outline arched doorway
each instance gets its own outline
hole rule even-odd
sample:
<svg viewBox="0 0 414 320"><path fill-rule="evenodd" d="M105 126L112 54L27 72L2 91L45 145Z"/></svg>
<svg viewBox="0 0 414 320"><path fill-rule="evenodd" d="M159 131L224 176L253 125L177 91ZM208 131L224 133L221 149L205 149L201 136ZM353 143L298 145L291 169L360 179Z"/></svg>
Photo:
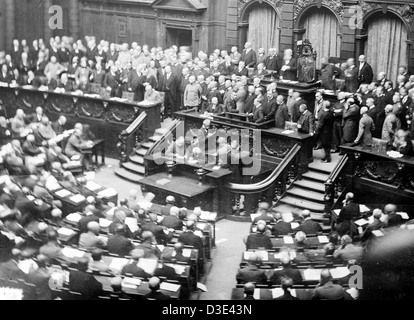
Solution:
<svg viewBox="0 0 414 320"><path fill-rule="evenodd" d="M317 69L321 69L321 58L328 60L329 57L340 57L341 45L341 35L340 24L335 14L329 9L325 7L317 8L317 6L312 6L305 11L300 17L299 24L300 29L305 30L302 34L302 39L309 39L317 53L317 58L316 65Z"/></svg>
<svg viewBox="0 0 414 320"><path fill-rule="evenodd" d="M256 1L247 7L242 15L242 21L247 24L247 41L251 42L253 47L256 51L260 48L264 48L267 53L270 48L275 48L279 52L280 27L279 29L280 19L276 11L272 6L265 2L260 2Z"/></svg>
<svg viewBox="0 0 414 320"><path fill-rule="evenodd" d="M396 82L399 67L403 65L407 66L408 58L408 44L407 46L408 35L407 28L405 24L399 17L392 13L383 14L382 12L377 12L367 19L364 25L366 32L367 38L365 42L364 51L368 61L373 68L374 74L378 74L380 72L385 72L388 79L393 81L394 85Z"/></svg>

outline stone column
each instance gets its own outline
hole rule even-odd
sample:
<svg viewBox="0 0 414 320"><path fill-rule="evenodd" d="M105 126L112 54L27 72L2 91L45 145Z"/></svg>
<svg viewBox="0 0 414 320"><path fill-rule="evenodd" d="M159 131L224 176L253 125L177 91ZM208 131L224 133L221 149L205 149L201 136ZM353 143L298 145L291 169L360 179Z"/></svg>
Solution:
<svg viewBox="0 0 414 320"><path fill-rule="evenodd" d="M5 35L6 33L5 42L6 50L9 51L12 49L13 41L16 35L15 34L15 9L14 4L15 6L14 0L6 0L5 7L5 22L6 30Z"/></svg>
<svg viewBox="0 0 414 320"><path fill-rule="evenodd" d="M49 26L49 20L51 17L49 10L50 8L53 4L51 0L44 0L43 3L43 16L44 26L43 39L46 46L49 44L49 40L53 37L53 31Z"/></svg>
<svg viewBox="0 0 414 320"><path fill-rule="evenodd" d="M80 16L79 4L79 0L69 0L69 6L70 36L72 37L76 40L77 39L79 39L80 29L80 22L79 20Z"/></svg>

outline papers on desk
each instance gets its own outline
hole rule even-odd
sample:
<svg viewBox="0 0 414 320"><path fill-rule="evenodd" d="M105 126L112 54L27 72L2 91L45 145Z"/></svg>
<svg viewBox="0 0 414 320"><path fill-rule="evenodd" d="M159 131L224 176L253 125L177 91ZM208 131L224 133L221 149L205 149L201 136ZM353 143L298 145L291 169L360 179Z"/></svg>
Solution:
<svg viewBox="0 0 414 320"><path fill-rule="evenodd" d="M165 179L161 179L157 181L156 180L156 184L163 186L171 182L171 180Z"/></svg>
<svg viewBox="0 0 414 320"><path fill-rule="evenodd" d="M183 253L181 254L185 257L189 258L191 257L192 249L185 248L184 250L183 248ZM174 251L172 255L172 257L176 256L176 252Z"/></svg>
<svg viewBox="0 0 414 320"><path fill-rule="evenodd" d="M207 225L206 223L197 223L197 227L202 230L206 230L205 229Z"/></svg>
<svg viewBox="0 0 414 320"><path fill-rule="evenodd" d="M372 216L371 215L368 219L368 223L371 224L374 222L374 217Z"/></svg>
<svg viewBox="0 0 414 320"><path fill-rule="evenodd" d="M103 198L109 198L113 197L117 195L117 191L111 188L107 188L109 189L106 189L98 193L98 197Z"/></svg>
<svg viewBox="0 0 414 320"><path fill-rule="evenodd" d="M263 250L259 251L255 251L256 255L260 258L261 261L268 261L269 259L268 252Z"/></svg>
<svg viewBox="0 0 414 320"><path fill-rule="evenodd" d="M72 259L77 258L82 258L85 254L85 252L73 248L67 247L66 247L61 250L62 254L68 258Z"/></svg>
<svg viewBox="0 0 414 320"><path fill-rule="evenodd" d="M356 224L361 227L368 224L369 223L368 220L364 219L360 219L356 221L355 220L355 224Z"/></svg>
<svg viewBox="0 0 414 320"><path fill-rule="evenodd" d="M110 265L109 264L109 269L114 272L121 272L124 266L128 264L128 259L122 258L113 258Z"/></svg>
<svg viewBox="0 0 414 320"><path fill-rule="evenodd" d="M295 131L291 130L287 130L280 133L283 134L287 135L295 133Z"/></svg>
<svg viewBox="0 0 414 320"><path fill-rule="evenodd" d="M291 223L294 219L293 214L289 212L285 212L287 213L282 213L282 217L283 221L287 223Z"/></svg>
<svg viewBox="0 0 414 320"><path fill-rule="evenodd" d="M165 248L165 246L163 245L156 245L156 247L161 251L159 252L163 252Z"/></svg>
<svg viewBox="0 0 414 320"><path fill-rule="evenodd" d="M147 273L151 275L153 275L158 265L158 261L153 259L148 259L142 258L140 259L139 260L137 266L144 270Z"/></svg>
<svg viewBox="0 0 414 320"><path fill-rule="evenodd" d="M203 236L203 234L200 230L196 230L194 233L195 235L200 237L201 239Z"/></svg>
<svg viewBox="0 0 414 320"><path fill-rule="evenodd" d="M128 216L125 220L125 224L128 226L132 233L136 232L139 229L137 219L129 217Z"/></svg>
<svg viewBox="0 0 414 320"><path fill-rule="evenodd" d="M21 243L25 242L25 241L22 237L16 236L14 240L15 240L16 245L19 245Z"/></svg>
<svg viewBox="0 0 414 320"><path fill-rule="evenodd" d="M197 289L198 289L204 292L208 292L208 291L207 287L203 284L199 282L197 284Z"/></svg>
<svg viewBox="0 0 414 320"><path fill-rule="evenodd" d="M341 209L335 209L337 210L333 210L336 215L339 216L339 215L341 211Z"/></svg>
<svg viewBox="0 0 414 320"><path fill-rule="evenodd" d="M99 222L100 227L105 228L109 227L111 225L112 221L107 219L101 218L100 217Z"/></svg>
<svg viewBox="0 0 414 320"><path fill-rule="evenodd" d="M79 194L71 197L70 196L70 200L75 203L78 204L86 200L87 199L83 196Z"/></svg>
<svg viewBox="0 0 414 320"><path fill-rule="evenodd" d="M117 208L116 207L112 207L114 208L109 209L106 213L107 216L112 217L114 216L114 213Z"/></svg>
<svg viewBox="0 0 414 320"><path fill-rule="evenodd" d="M28 195L27 198L29 201L34 201L36 198L34 196L30 195Z"/></svg>
<svg viewBox="0 0 414 320"><path fill-rule="evenodd" d="M161 223L164 219L164 216L162 216L158 215L157 218L157 223Z"/></svg>
<svg viewBox="0 0 414 320"><path fill-rule="evenodd" d="M290 236L284 236L283 239L284 243L287 244L294 244L294 241L292 237Z"/></svg>
<svg viewBox="0 0 414 320"><path fill-rule="evenodd" d="M23 260L18 263L18 265L19 269L23 271L24 273L29 274L30 270L33 268L34 270L38 269L38 265L31 259L27 259L29 260Z"/></svg>
<svg viewBox="0 0 414 320"><path fill-rule="evenodd" d="M102 188L102 186L101 186L96 183L92 181L88 181L86 185L86 188L93 192L98 190Z"/></svg>
<svg viewBox="0 0 414 320"><path fill-rule="evenodd" d="M220 170L221 168L221 166L215 166L211 169L214 171Z"/></svg>
<svg viewBox="0 0 414 320"><path fill-rule="evenodd" d="M300 225L299 223L293 222L291 224L291 228L294 229L298 228Z"/></svg>
<svg viewBox="0 0 414 320"><path fill-rule="evenodd" d="M202 211L201 216L200 214L200 219L204 220L211 221L216 219L217 215L216 213L212 213L207 211Z"/></svg>
<svg viewBox="0 0 414 320"><path fill-rule="evenodd" d="M320 244L324 244L329 243L329 240L327 236L318 236L318 239Z"/></svg>
<svg viewBox="0 0 414 320"><path fill-rule="evenodd" d="M73 194L69 191L65 189L59 191L57 191L56 194L58 197L64 198L70 195L71 195Z"/></svg>
<svg viewBox="0 0 414 320"><path fill-rule="evenodd" d="M255 300L260 300L260 289L254 289L254 294L253 296Z"/></svg>
<svg viewBox="0 0 414 320"><path fill-rule="evenodd" d="M167 265L173 268L174 268L176 274L179 275L183 274L185 271L187 266L183 265L171 264Z"/></svg>
<svg viewBox="0 0 414 320"><path fill-rule="evenodd" d="M59 183L55 182L57 183L52 183L46 186L48 190L53 192L62 188Z"/></svg>
<svg viewBox="0 0 414 320"><path fill-rule="evenodd" d="M360 212L362 213L371 211L368 207L364 205L360 205Z"/></svg>
<svg viewBox="0 0 414 320"><path fill-rule="evenodd" d="M392 158L395 159L402 158L404 155L398 152L394 151L390 151L386 153L388 154L387 155Z"/></svg>
<svg viewBox="0 0 414 320"><path fill-rule="evenodd" d="M322 269L307 269L303 271L304 275L304 279L310 281L316 281L320 280L320 276Z"/></svg>
<svg viewBox="0 0 414 320"><path fill-rule="evenodd" d="M380 237L384 236L384 233L382 231L378 230L373 230L372 232L376 237Z"/></svg>
<svg viewBox="0 0 414 320"><path fill-rule="evenodd" d="M251 220L252 222L258 217L262 214L260 213L256 213L258 214L251 214L250 217L251 215Z"/></svg>
<svg viewBox="0 0 414 320"><path fill-rule="evenodd" d="M351 288L346 291L354 300L358 299L359 295L359 293L358 289L354 288Z"/></svg>
<svg viewBox="0 0 414 320"><path fill-rule="evenodd" d="M69 161L66 167L67 169L71 169L82 166L82 163L79 161Z"/></svg>
<svg viewBox="0 0 414 320"><path fill-rule="evenodd" d="M397 212L397 215L399 215L403 218L401 219L408 220L409 220L409 217L407 213L405 212Z"/></svg>
<svg viewBox="0 0 414 320"><path fill-rule="evenodd" d="M0 87L9 87L9 84L5 82L0 82Z"/></svg>
<svg viewBox="0 0 414 320"><path fill-rule="evenodd" d="M281 288L275 288L271 290L272 294L272 298L275 299L280 297L284 295L284 290ZM295 289L291 289L290 292L292 296L296 297L296 291Z"/></svg>
<svg viewBox="0 0 414 320"><path fill-rule="evenodd" d="M345 277L349 275L350 273L349 269L346 267L338 267L330 270L331 274L334 279L340 279Z"/></svg>
<svg viewBox="0 0 414 320"><path fill-rule="evenodd" d="M410 230L414 230L414 224L409 224L411 225L407 225L407 229Z"/></svg>
<svg viewBox="0 0 414 320"><path fill-rule="evenodd" d="M78 213L73 213L69 214L66 218L67 220L75 223L80 222L78 221L82 219L82 216Z"/></svg>
<svg viewBox="0 0 414 320"><path fill-rule="evenodd" d="M162 282L160 286L160 289L166 291L172 292L176 292L180 289L180 285L173 284L165 282Z"/></svg>
<svg viewBox="0 0 414 320"><path fill-rule="evenodd" d="M57 231L59 235L66 236L70 236L76 233L74 230L67 228L63 227L59 229L57 230L59 231Z"/></svg>
<svg viewBox="0 0 414 320"><path fill-rule="evenodd" d="M133 289L135 289L139 286L141 285L142 281L143 280L131 278L125 277L122 282L122 287Z"/></svg>

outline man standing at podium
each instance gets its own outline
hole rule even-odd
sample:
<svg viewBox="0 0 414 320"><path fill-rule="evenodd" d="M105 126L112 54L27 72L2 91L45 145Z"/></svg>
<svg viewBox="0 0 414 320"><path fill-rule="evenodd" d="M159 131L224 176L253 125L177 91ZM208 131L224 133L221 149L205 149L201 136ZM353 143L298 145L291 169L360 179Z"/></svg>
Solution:
<svg viewBox="0 0 414 320"><path fill-rule="evenodd" d="M252 48L252 46L250 42L246 42L245 46L245 50L243 50L240 60L245 62L246 67L248 68L252 68L256 67L257 61L257 57L256 53Z"/></svg>
<svg viewBox="0 0 414 320"><path fill-rule="evenodd" d="M287 49L284 51L284 55L282 63L281 72L280 71L281 80L285 80L296 81L297 79L297 59L293 57L293 53L292 49Z"/></svg>

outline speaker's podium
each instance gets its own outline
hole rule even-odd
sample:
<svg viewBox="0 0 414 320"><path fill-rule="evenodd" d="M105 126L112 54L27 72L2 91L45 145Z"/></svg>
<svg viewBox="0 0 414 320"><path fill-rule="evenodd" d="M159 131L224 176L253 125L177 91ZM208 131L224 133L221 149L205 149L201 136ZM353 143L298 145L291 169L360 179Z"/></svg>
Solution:
<svg viewBox="0 0 414 320"><path fill-rule="evenodd" d="M154 154L145 158L147 169L151 174L138 182L141 186L143 192L152 192L155 196L154 203L164 203L167 196L171 195L175 197L177 206L192 209L195 207L200 207L207 211L217 212L218 208L218 186L230 181L233 175L232 171L217 165L215 159L208 156L205 157L211 162L205 161L199 161L202 164L182 158L172 158L162 156L162 161L165 165L158 165L159 161L155 161Z"/></svg>

